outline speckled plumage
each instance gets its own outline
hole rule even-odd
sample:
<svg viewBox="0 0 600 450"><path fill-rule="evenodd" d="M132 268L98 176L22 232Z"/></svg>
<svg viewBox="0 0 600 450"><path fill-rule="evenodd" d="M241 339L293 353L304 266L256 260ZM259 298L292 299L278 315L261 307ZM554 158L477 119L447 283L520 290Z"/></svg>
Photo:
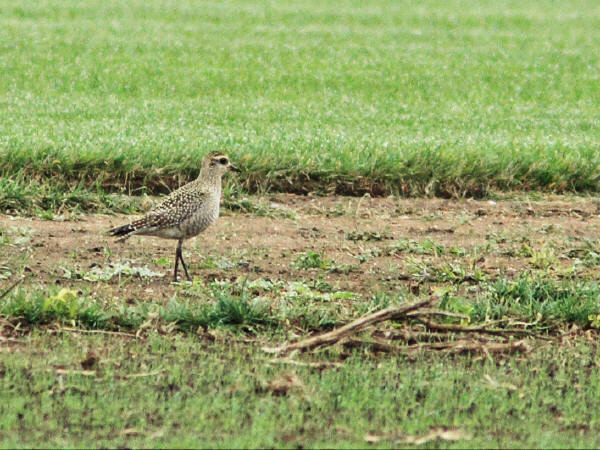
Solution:
<svg viewBox="0 0 600 450"><path fill-rule="evenodd" d="M131 234L142 234L174 239L193 237L203 231L218 218L221 192L220 178L215 185L206 184L196 180L171 193L165 200L150 211L143 217L131 223L134 230Z"/></svg>
<svg viewBox="0 0 600 450"><path fill-rule="evenodd" d="M177 280L177 271L178 261L181 260L186 276L190 279L181 254L181 247L183 240L196 236L216 221L219 216L222 176L229 170L240 171L231 164L227 156L219 152L213 152L204 158L201 171L197 179L185 185L173 192L143 217L128 224L108 230L111 235L120 237L119 242L133 235L146 235L178 240L174 276Z"/></svg>

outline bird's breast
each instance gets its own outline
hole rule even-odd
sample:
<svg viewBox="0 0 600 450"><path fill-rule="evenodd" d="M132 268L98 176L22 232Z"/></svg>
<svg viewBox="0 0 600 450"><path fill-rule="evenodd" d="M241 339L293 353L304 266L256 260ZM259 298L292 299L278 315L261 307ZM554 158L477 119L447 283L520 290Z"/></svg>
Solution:
<svg viewBox="0 0 600 450"><path fill-rule="evenodd" d="M218 202L211 204L213 202L207 202L203 207L199 208L190 218L182 224L182 232L187 237L192 237L202 232L218 219L219 215L219 204Z"/></svg>

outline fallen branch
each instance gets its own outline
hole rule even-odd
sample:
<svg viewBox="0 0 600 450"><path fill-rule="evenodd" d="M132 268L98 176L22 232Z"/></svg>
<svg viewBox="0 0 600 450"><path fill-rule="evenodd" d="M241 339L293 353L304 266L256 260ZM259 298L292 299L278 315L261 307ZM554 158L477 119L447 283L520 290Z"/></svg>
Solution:
<svg viewBox="0 0 600 450"><path fill-rule="evenodd" d="M413 342L413 343L422 342L436 342L445 341L454 338L450 334L445 332L443 333L423 331L417 331L410 329L401 329L397 330L375 330L372 336L375 338L383 339L391 341L404 341L408 343Z"/></svg>
<svg viewBox="0 0 600 450"><path fill-rule="evenodd" d="M153 376L159 375L165 373L165 371L164 370L160 370L158 371L148 372L144 373L140 373L130 374L122 376L122 378L130 379L133 378L139 378Z"/></svg>
<svg viewBox="0 0 600 450"><path fill-rule="evenodd" d="M401 350L406 350L410 351L419 350L435 350L450 353L460 353L480 351L487 354L492 353L514 353L519 351L523 352L527 352L531 351L531 347L526 341L522 340L504 343L500 342L494 342L484 343L473 341L460 340L453 343L444 343L416 345L402 348L400 347Z"/></svg>
<svg viewBox="0 0 600 450"><path fill-rule="evenodd" d="M464 320L468 319L467 315L438 309L434 308L424 308L416 311L412 311L406 314L409 317L435 316L437 316L456 318Z"/></svg>
<svg viewBox="0 0 600 450"><path fill-rule="evenodd" d="M341 342L344 347L353 349L356 348L367 347L376 352L381 352L392 353L397 351L403 347L391 344L382 340L370 340L370 341L355 339L348 339Z"/></svg>
<svg viewBox="0 0 600 450"><path fill-rule="evenodd" d="M505 336L516 334L525 335L530 335L535 334L529 330L509 328L511 329L495 328L488 328L488 324L472 326L465 326L454 324L443 324L430 321L420 317L416 317L416 319L425 325L429 329L438 331L453 332L478 333Z"/></svg>
<svg viewBox="0 0 600 450"><path fill-rule="evenodd" d="M136 339L139 338L136 334L117 331L99 330L91 330L71 328L62 327L57 330L47 330L57 332L61 331L65 331L75 333L101 334L115 335L127 337Z"/></svg>
<svg viewBox="0 0 600 450"><path fill-rule="evenodd" d="M70 370L61 368L57 368L55 369L48 369L45 371L49 372L53 372L58 375L71 375L92 376L96 376L97 374L95 370Z"/></svg>
<svg viewBox="0 0 600 450"><path fill-rule="evenodd" d="M328 332L307 338L297 342L286 344L276 347L263 347L263 351L277 354L286 353L293 350L306 350L323 345L330 345L351 334L356 331L373 324L388 320L396 320L402 317L405 317L407 312L415 310L429 304L430 300L428 299L384 309L357 319L341 327Z"/></svg>
<svg viewBox="0 0 600 450"><path fill-rule="evenodd" d="M445 342L450 341L455 342L456 340L457 333L451 333L447 331L442 332L407 329L401 329L397 330L376 330L371 334L375 338L393 342L394 341L403 341L407 343L422 343ZM487 335L479 333L471 333L479 341L489 341L493 340L496 342L494 335Z"/></svg>
<svg viewBox="0 0 600 450"><path fill-rule="evenodd" d="M0 343L9 343L20 344L25 343L25 341L8 337L6 337L2 335L0 335Z"/></svg>
<svg viewBox="0 0 600 450"><path fill-rule="evenodd" d="M15 282L10 286L1 294L0 295L0 300L1 300L6 296L17 286L24 281L25 277L23 277Z"/></svg>
<svg viewBox="0 0 600 450"><path fill-rule="evenodd" d="M417 344L406 346L394 345L381 340L376 340L372 341L353 339L349 339L343 342L343 347L355 348L367 347L376 352L397 353L412 353L426 350L430 350L447 353L456 353L481 352L486 354L495 353L514 353L519 351L524 352L528 352L532 349L529 344L523 340L512 342L481 342L473 340L460 340L452 342L448 342L425 344Z"/></svg>
<svg viewBox="0 0 600 450"><path fill-rule="evenodd" d="M330 368L336 368L341 366L341 363L337 362L325 362L327 361L319 362L307 362L299 361L288 358L277 358L269 360L269 364L286 364L296 366L314 368L312 369L322 370Z"/></svg>

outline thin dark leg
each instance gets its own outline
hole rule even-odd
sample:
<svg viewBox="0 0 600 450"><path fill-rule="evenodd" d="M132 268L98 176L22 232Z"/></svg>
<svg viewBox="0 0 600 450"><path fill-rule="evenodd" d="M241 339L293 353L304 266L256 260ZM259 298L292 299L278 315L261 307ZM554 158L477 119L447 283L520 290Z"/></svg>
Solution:
<svg viewBox="0 0 600 450"><path fill-rule="evenodd" d="M179 260L179 256L181 251L181 247L182 241L180 240L179 239L178 244L176 251L176 254L174 272L174 277L173 281L176 282L177 280L177 275Z"/></svg>
<svg viewBox="0 0 600 450"><path fill-rule="evenodd" d="M184 260L183 261L182 252L182 247L183 239L178 240L178 245L176 251L176 258L174 276L174 281L177 281L177 273L178 263L180 260L184 270L184 271L188 281L192 281L187 269L187 267Z"/></svg>
<svg viewBox="0 0 600 450"><path fill-rule="evenodd" d="M187 267L182 257L182 255L180 255L180 260L184 269L184 271L188 281L192 281L192 280L188 272Z"/></svg>

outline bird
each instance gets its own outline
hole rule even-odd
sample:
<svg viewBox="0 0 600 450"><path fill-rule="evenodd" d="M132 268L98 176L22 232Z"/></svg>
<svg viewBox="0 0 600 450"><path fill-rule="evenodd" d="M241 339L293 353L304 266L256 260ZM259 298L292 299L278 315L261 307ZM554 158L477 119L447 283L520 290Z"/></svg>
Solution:
<svg viewBox="0 0 600 450"><path fill-rule="evenodd" d="M121 242L134 235L141 235L154 236L169 239L176 239L178 243L176 248L174 274L174 282L178 280L177 276L179 261L183 267L187 280L191 281L182 253L182 247L184 240L194 237L205 230L218 219L219 215L223 175L229 171L242 172L238 168L231 164L229 157L221 152L211 152L203 158L200 172L197 179L183 186L169 194L162 202L153 208L142 217L127 224L110 229L108 233L113 236L118 237L117 242Z"/></svg>

